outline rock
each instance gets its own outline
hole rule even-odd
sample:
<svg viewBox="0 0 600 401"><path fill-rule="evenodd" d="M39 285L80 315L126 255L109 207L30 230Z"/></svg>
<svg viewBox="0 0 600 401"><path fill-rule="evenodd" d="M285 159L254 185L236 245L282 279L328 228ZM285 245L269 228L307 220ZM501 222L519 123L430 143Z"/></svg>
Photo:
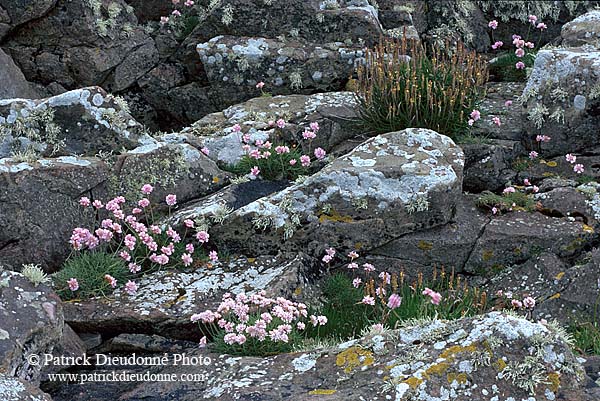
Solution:
<svg viewBox="0 0 600 401"><path fill-rule="evenodd" d="M34 383L39 383L41 366L43 362L44 354L51 354L54 347L62 338L64 322L61 300L45 285L34 286L29 280L18 273L3 270L0 274L0 313L2 323L0 329L0 374L16 377ZM0 396L2 393L2 386L0 381ZM36 364L37 356L41 362Z"/></svg>
<svg viewBox="0 0 600 401"><path fill-rule="evenodd" d="M75 365L70 358L74 358L84 356L87 350L87 346L79 336L71 328L68 324L65 324L63 328L63 332L59 343L56 344L51 354L55 358L62 358L60 364L49 363L42 366L42 374L41 381L45 381L48 380L48 374L54 374Z"/></svg>
<svg viewBox="0 0 600 401"><path fill-rule="evenodd" d="M187 348L193 347L198 344L188 341L183 341L173 340L157 335L133 334L125 333L127 334L120 334L110 339L100 347L94 351L98 353L163 353L182 353Z"/></svg>
<svg viewBox="0 0 600 401"><path fill-rule="evenodd" d="M597 144L600 137L596 128L600 123L598 109L600 105L600 88L598 81L600 74L600 51L581 48L560 49L539 50L522 97L527 101L528 121L527 128L530 134L526 139L530 149L535 149L545 157L560 155L587 150ZM540 133L551 137L550 141L541 144L539 149L535 139Z"/></svg>
<svg viewBox="0 0 600 401"><path fill-rule="evenodd" d="M486 399L555 399L593 401L584 396L583 369L561 334L551 327L495 312L480 316L449 322L436 320L397 330L376 333L332 347L263 358L239 357L225 357L197 349L189 351L186 355L210 359L210 365L176 366L161 367L160 374L196 374L204 379L191 382L147 382L128 389L125 398L155 401L176 397L181 401L202 399L213 400L258 399L266 401L291 399L303 400L366 400L375 401L392 399L403 400L407 398L473 400L474 394L484 394ZM98 383L73 384L67 398L55 395L55 401L80 401L105 400ZM115 398L125 391L110 395Z"/></svg>
<svg viewBox="0 0 600 401"><path fill-rule="evenodd" d="M57 0L41 0L31 3L26 0L0 0L0 8L5 13L12 28L32 20L42 17L56 5Z"/></svg>
<svg viewBox="0 0 600 401"><path fill-rule="evenodd" d="M515 182L517 173L513 168L513 163L519 154L522 154L522 148L518 142L502 140L494 140L489 143L469 144L460 145L465 153L465 169L464 173L463 190L475 193L481 192L487 190L494 192L505 188L508 182Z"/></svg>
<svg viewBox="0 0 600 401"><path fill-rule="evenodd" d="M536 194L535 199L541 203L545 213L550 214L556 217L569 217L583 222L589 226L594 227L598 224L598 212L600 212L599 205L594 204L594 197L598 198L595 187L595 185L585 185L580 188L564 187L555 188L550 191Z"/></svg>
<svg viewBox="0 0 600 401"><path fill-rule="evenodd" d="M319 45L295 40L270 39L261 37L244 37L218 36L207 42L198 44L197 49L203 64L209 84L211 101L219 109L247 100L260 94L260 90L254 86L262 80L265 84L264 90L273 94L309 93L314 91L339 90L352 73L356 65L363 57L362 47L354 46L346 46L340 43L331 43Z"/></svg>
<svg viewBox="0 0 600 401"><path fill-rule="evenodd" d="M451 139L426 129L408 129L378 136L368 140L343 157L335 160L318 173L278 193L255 201L228 215L221 225L212 226L210 233L218 245L253 256L273 253L278 249L301 250L311 255L319 255L331 245L343 252L356 249L367 251L408 233L445 224L452 218L456 201L461 191L463 153Z"/></svg>
<svg viewBox="0 0 600 401"><path fill-rule="evenodd" d="M39 96L31 83L27 82L23 74L8 55L0 48L0 82L4 83L0 89L0 99L15 98L35 98Z"/></svg>
<svg viewBox="0 0 600 401"><path fill-rule="evenodd" d="M78 154L92 157L99 152L119 152L122 148L131 149L140 145L155 142L144 131L143 127L129 114L127 109L121 101L98 87L91 87L71 91L63 94L40 100L12 99L0 100L0 158L10 156L16 152L26 153L31 150L43 156L56 156Z"/></svg>
<svg viewBox="0 0 600 401"><path fill-rule="evenodd" d="M229 107L221 112L209 114L181 132L188 136L187 141L197 147L207 147L210 152L208 156L214 160L226 164L236 164L245 153L238 134L231 131L235 124L240 124L243 133L248 133L253 138L276 142L282 140L276 136L273 128L267 123L282 118L286 120L286 126L284 131L285 141L301 143L305 152L309 151L306 141L302 139L302 132L313 122L318 123L320 128L315 139L311 143L312 148L321 147L329 152L338 145L363 132L355 123L357 104L352 92L332 92L312 95L295 95L255 98L243 103Z"/></svg>
<svg viewBox="0 0 600 401"><path fill-rule="evenodd" d="M268 296L288 296L297 288L303 284L303 277L306 264L305 257L298 255L292 259L265 257L247 259L242 256L225 263L222 267L202 268L192 271L162 271L146 275L137 281L139 288L135 296L129 296L118 288L110 299L100 298L65 304L65 321L76 330L84 332L115 333L142 333L157 334L176 339L199 340L202 336L197 324L190 321L191 316L201 310L217 308L224 292L238 293L243 292L250 293L266 289Z"/></svg>
<svg viewBox="0 0 600 401"><path fill-rule="evenodd" d="M6 375L7 374L0 373L0 397L5 401L52 401L52 398L47 394L43 392L28 381Z"/></svg>
<svg viewBox="0 0 600 401"><path fill-rule="evenodd" d="M20 269L21 264L30 263L40 264L48 271L55 270L71 252L68 242L73 228L88 220L78 202L81 196L106 196L102 188L109 175L109 167L97 159L90 159L66 156L53 159L41 159L34 163L19 163L6 159L0 159L0 244L0 265Z"/></svg>
<svg viewBox="0 0 600 401"><path fill-rule="evenodd" d="M584 14L563 25L561 31L562 45L566 47L576 47L586 45L591 45L597 48L600 47L600 10L592 10Z"/></svg>
<svg viewBox="0 0 600 401"><path fill-rule="evenodd" d="M479 108L483 117L472 126L471 131L473 136L484 140L489 139L496 139L514 141L520 141L527 133L524 122L526 118L526 114L523 108L518 102L519 96L525 87L524 83L506 82L491 82L486 85L485 97L482 101ZM496 116L501 119L501 126L496 125L491 119ZM510 101L513 103L506 106L506 101Z"/></svg>
<svg viewBox="0 0 600 401"><path fill-rule="evenodd" d="M540 213L513 212L494 218L487 224L483 233L479 238L465 266L465 270L470 273L476 273L483 276L498 272L511 265L523 263L538 253L545 251L561 257L571 257L578 254L595 238L595 234L589 233L582 222L574 221L564 218L551 218Z"/></svg>
<svg viewBox="0 0 600 401"><path fill-rule="evenodd" d="M433 266L443 266L448 270L453 269L459 273L467 261L477 241L490 219L479 210L475 205L473 197L462 196L458 199L456 205L456 212L452 220L445 225L415 232L405 235L369 252L369 257L373 257L376 262L370 262L380 266L385 265L388 272L405 270L409 275L418 272L427 272Z"/></svg>

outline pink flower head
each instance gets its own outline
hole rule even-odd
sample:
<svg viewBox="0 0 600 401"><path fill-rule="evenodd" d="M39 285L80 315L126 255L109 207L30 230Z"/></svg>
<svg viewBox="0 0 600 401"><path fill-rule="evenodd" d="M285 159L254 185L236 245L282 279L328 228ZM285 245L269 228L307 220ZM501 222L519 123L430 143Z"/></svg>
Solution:
<svg viewBox="0 0 600 401"><path fill-rule="evenodd" d="M128 268L130 272L134 274L140 271L141 271L141 267L135 263L129 263Z"/></svg>
<svg viewBox="0 0 600 401"><path fill-rule="evenodd" d="M362 280L359 278L355 278L354 280L353 278L352 284L354 288L359 288L360 284L361 286Z"/></svg>
<svg viewBox="0 0 600 401"><path fill-rule="evenodd" d="M160 24L163 25L167 24L169 21L169 17L163 16L160 19Z"/></svg>
<svg viewBox="0 0 600 401"><path fill-rule="evenodd" d="M505 107L509 107L512 106L512 102L513 104L512 100L509 100L505 101Z"/></svg>
<svg viewBox="0 0 600 401"><path fill-rule="evenodd" d="M565 157L566 161L572 164L576 162L576 156L572 154L567 154Z"/></svg>
<svg viewBox="0 0 600 401"><path fill-rule="evenodd" d="M262 89L264 86L265 85L264 82L260 81L262 82L258 82L256 85L257 90L258 89Z"/></svg>
<svg viewBox="0 0 600 401"><path fill-rule="evenodd" d="M119 256L123 259L128 262L131 260L131 255L126 251L121 251L119 254Z"/></svg>
<svg viewBox="0 0 600 401"><path fill-rule="evenodd" d="M99 209L103 207L103 205L101 201L99 200L94 200L92 204L96 209Z"/></svg>
<svg viewBox="0 0 600 401"><path fill-rule="evenodd" d="M577 172L575 173L580 174L584 172L584 166L581 164L575 164L575 166L573 168L574 172Z"/></svg>
<svg viewBox="0 0 600 401"><path fill-rule="evenodd" d="M167 205L170 206L174 206L177 202L177 198L175 194L170 194L166 196L165 200Z"/></svg>
<svg viewBox="0 0 600 401"><path fill-rule="evenodd" d="M397 308L401 305L402 299L399 295L394 293L395 294L390 295L389 299L388 300L388 305L387 303L388 308L393 309Z"/></svg>
<svg viewBox="0 0 600 401"><path fill-rule="evenodd" d="M209 252L209 259L214 263L215 263L219 260L217 252L213 250Z"/></svg>
<svg viewBox="0 0 600 401"><path fill-rule="evenodd" d="M296 324L298 330L304 330L306 326L305 323L301 322L298 322L297 325Z"/></svg>
<svg viewBox="0 0 600 401"><path fill-rule="evenodd" d="M185 219L184 221L184 225L188 228L193 228L194 226L194 221L190 219Z"/></svg>
<svg viewBox="0 0 600 401"><path fill-rule="evenodd" d="M326 151L319 147L315 149L314 152L315 157L319 160L322 160L326 155Z"/></svg>
<svg viewBox="0 0 600 401"><path fill-rule="evenodd" d="M322 261L327 264L331 262L332 258L331 256L326 254L326 255L323 256Z"/></svg>
<svg viewBox="0 0 600 401"><path fill-rule="evenodd" d="M479 120L481 116L480 111L475 109L470 113L470 117L475 121Z"/></svg>
<svg viewBox="0 0 600 401"><path fill-rule="evenodd" d="M276 153L278 154L282 154L289 153L290 151L289 147L287 146L277 146L275 149Z"/></svg>
<svg viewBox="0 0 600 401"><path fill-rule="evenodd" d="M528 178L527 178L523 180L524 184L524 185L528 186L532 185L531 184Z"/></svg>
<svg viewBox="0 0 600 401"><path fill-rule="evenodd" d="M533 15L529 15L528 20L531 24L535 24L537 21L537 16Z"/></svg>
<svg viewBox="0 0 600 401"><path fill-rule="evenodd" d="M491 210L494 215L498 213L498 209L496 207L492 207L492 208Z"/></svg>
<svg viewBox="0 0 600 401"><path fill-rule="evenodd" d="M353 260L359 257L359 254L357 252L353 251L351 251L350 253L349 251L348 257L352 260Z"/></svg>
<svg viewBox="0 0 600 401"><path fill-rule="evenodd" d="M525 68L525 64L521 61L520 61L516 63L515 66L516 69L523 69Z"/></svg>
<svg viewBox="0 0 600 401"><path fill-rule="evenodd" d="M467 122L467 123L469 126L473 126L473 125L475 121L473 119L469 119Z"/></svg>
<svg viewBox="0 0 600 401"><path fill-rule="evenodd" d="M381 272L379 275L379 277L384 283L389 285L391 281L391 274L386 272Z"/></svg>
<svg viewBox="0 0 600 401"><path fill-rule="evenodd" d="M514 299L511 301L511 305L516 309L518 309L522 308L523 305L521 301Z"/></svg>
<svg viewBox="0 0 600 401"><path fill-rule="evenodd" d="M498 27L498 23L497 20L493 20L488 23L488 27L492 29L493 30L494 30Z"/></svg>
<svg viewBox="0 0 600 401"><path fill-rule="evenodd" d="M172 4L175 5L179 4L180 0L172 0Z"/></svg>
<svg viewBox="0 0 600 401"><path fill-rule="evenodd" d="M520 57L524 57L525 53L524 49L520 48L518 48L517 50L516 48L515 55L520 58Z"/></svg>
<svg viewBox="0 0 600 401"><path fill-rule="evenodd" d="M291 159L289 162L290 165L293 166L297 163L297 160L295 159Z"/></svg>
<svg viewBox="0 0 600 401"><path fill-rule="evenodd" d="M135 295L138 289L138 285L134 282L130 280L125 284L125 290L130 296Z"/></svg>
<svg viewBox="0 0 600 401"><path fill-rule="evenodd" d="M351 270L359 269L357 268L359 267L357 263L353 262L349 264L348 264L347 268Z"/></svg>
<svg viewBox="0 0 600 401"><path fill-rule="evenodd" d="M282 119L278 119L276 122L277 127L280 127L278 128L282 129L284 128L286 124L284 120Z"/></svg>
<svg viewBox="0 0 600 401"><path fill-rule="evenodd" d="M361 302L366 305L371 305L371 306L375 305L375 299L371 296L364 296Z"/></svg>
<svg viewBox="0 0 600 401"><path fill-rule="evenodd" d="M319 131L320 129L318 122L311 122L309 125L311 130L315 132Z"/></svg>
<svg viewBox="0 0 600 401"><path fill-rule="evenodd" d="M525 42L525 47L532 49L535 47L535 44L531 42Z"/></svg>
<svg viewBox="0 0 600 401"><path fill-rule="evenodd" d="M506 188L503 191L504 194L513 193L517 192L516 191L514 187L510 186Z"/></svg>
<svg viewBox="0 0 600 401"><path fill-rule="evenodd" d="M209 241L210 236L206 231L202 230L203 231L199 231L196 235L196 239L201 243L205 243Z"/></svg>
<svg viewBox="0 0 600 401"><path fill-rule="evenodd" d="M237 124L233 125L232 130L233 132L237 132L236 133L241 131L241 127L240 125L236 123Z"/></svg>
<svg viewBox="0 0 600 401"><path fill-rule="evenodd" d="M364 271L368 273L372 272L376 270L374 266L372 264L368 263L364 263L363 266Z"/></svg>
<svg viewBox="0 0 600 401"><path fill-rule="evenodd" d="M442 298L441 294L432 290L428 288L424 288L426 289L422 292L422 294L430 297L431 299L431 303L438 306Z"/></svg>
<svg viewBox="0 0 600 401"><path fill-rule="evenodd" d="M256 177L260 174L260 170L258 166L253 166L250 171L250 174L255 177Z"/></svg>
<svg viewBox="0 0 600 401"><path fill-rule="evenodd" d="M88 207L91 203L90 199L87 197L81 197L79 201L79 203L81 206Z"/></svg>
<svg viewBox="0 0 600 401"><path fill-rule="evenodd" d="M535 151L531 151L529 154L529 158L533 160L537 158L539 154Z"/></svg>
<svg viewBox="0 0 600 401"><path fill-rule="evenodd" d="M152 185L148 184L144 184L146 185L143 185L141 190L142 192L143 193L147 195L148 194L152 193L153 189L154 189Z"/></svg>
<svg viewBox="0 0 600 401"><path fill-rule="evenodd" d="M532 309L535 307L536 303L535 299L529 296L523 299L523 306L524 304L525 308Z"/></svg>
<svg viewBox="0 0 600 401"><path fill-rule="evenodd" d="M172 15L177 16L177 17L181 16L181 12L178 10L173 10Z"/></svg>
<svg viewBox="0 0 600 401"><path fill-rule="evenodd" d="M142 213L142 209L138 208L133 208L131 213L134 214L138 214Z"/></svg>
<svg viewBox="0 0 600 401"><path fill-rule="evenodd" d="M77 279L75 278L70 278L67 282L68 285L70 290L73 292L78 290L79 288L79 284Z"/></svg>
<svg viewBox="0 0 600 401"><path fill-rule="evenodd" d="M190 243L187 243L185 247L186 251L190 253L191 254L193 254L195 249L194 245Z"/></svg>
<svg viewBox="0 0 600 401"><path fill-rule="evenodd" d="M336 253L336 250L333 248L327 248L325 251L327 255L332 256L330 257L334 257Z"/></svg>
<svg viewBox="0 0 600 401"><path fill-rule="evenodd" d="M538 187L534 185L532 189L534 193L537 193L539 191L539 187Z"/></svg>
<svg viewBox="0 0 600 401"><path fill-rule="evenodd" d="M310 161L310 157L306 155L302 155L300 158L301 165L304 167L306 167L310 166L311 162Z"/></svg>
<svg viewBox="0 0 600 401"><path fill-rule="evenodd" d="M146 198L143 198L138 201L138 206L142 208L145 208L149 206L150 205L150 201Z"/></svg>
<svg viewBox="0 0 600 401"><path fill-rule="evenodd" d="M504 43L501 41L497 41L490 47L495 50L503 46Z"/></svg>
<svg viewBox="0 0 600 401"><path fill-rule="evenodd" d="M186 267L192 264L193 260L193 259L190 254L186 253L184 253L181 258L185 267Z"/></svg>
<svg viewBox="0 0 600 401"><path fill-rule="evenodd" d="M200 339L199 346L201 348L205 348L207 344L207 338L208 337L204 336ZM190 1L192 0L187 0Z"/></svg>
<svg viewBox="0 0 600 401"><path fill-rule="evenodd" d="M207 147L203 147L202 146L201 151L204 155L208 156L210 155L210 151Z"/></svg>
<svg viewBox="0 0 600 401"><path fill-rule="evenodd" d="M105 280L109 283L112 288L116 288L117 284L117 280L115 278L108 274L107 273L104 277Z"/></svg>
<svg viewBox="0 0 600 401"><path fill-rule="evenodd" d="M547 25L544 23L538 23L536 27L538 29L543 30L547 29Z"/></svg>
<svg viewBox="0 0 600 401"><path fill-rule="evenodd" d="M312 131L307 130L305 131L304 131L302 135L303 139L307 140L311 140L315 138L316 138L316 133Z"/></svg>
<svg viewBox="0 0 600 401"><path fill-rule="evenodd" d="M500 126L501 126L501 122L499 117L496 116L492 118L492 121L495 125Z"/></svg>

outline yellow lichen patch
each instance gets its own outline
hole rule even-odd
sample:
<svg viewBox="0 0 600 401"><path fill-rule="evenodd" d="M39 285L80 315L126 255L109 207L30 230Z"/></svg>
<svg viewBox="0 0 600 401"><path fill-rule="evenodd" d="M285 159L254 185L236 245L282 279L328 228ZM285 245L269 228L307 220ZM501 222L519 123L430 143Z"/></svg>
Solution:
<svg viewBox="0 0 600 401"><path fill-rule="evenodd" d="M484 250L482 254L482 258L484 261L488 261L489 260L494 256L494 252L491 250Z"/></svg>
<svg viewBox="0 0 600 401"><path fill-rule="evenodd" d="M478 347L474 344L473 344L466 346L462 346L458 345L452 346L443 351L440 355L440 358L443 358L449 361L453 360L455 355L459 353L463 353L467 352L472 353L476 351Z"/></svg>
<svg viewBox="0 0 600 401"><path fill-rule="evenodd" d="M448 373L447 379L449 384L453 383L455 381L460 384L466 384L468 380L467 374L463 373Z"/></svg>
<svg viewBox="0 0 600 401"><path fill-rule="evenodd" d="M557 166L557 162L553 161L549 161L551 162L547 162L546 165L549 167L555 167Z"/></svg>
<svg viewBox="0 0 600 401"><path fill-rule="evenodd" d="M363 248L364 244L360 242L358 242L354 244L355 251L356 249L357 251Z"/></svg>
<svg viewBox="0 0 600 401"><path fill-rule="evenodd" d="M373 353L358 346L353 346L339 353L336 358L336 365L339 367L343 367L345 373L349 373L353 370L359 367L371 366L374 362Z"/></svg>
<svg viewBox="0 0 600 401"><path fill-rule="evenodd" d="M250 263L254 263L256 260L256 258L249 258L246 260Z"/></svg>
<svg viewBox="0 0 600 401"><path fill-rule="evenodd" d="M337 391L338 390L330 389L316 389L309 392L309 395L331 395L336 393Z"/></svg>
<svg viewBox="0 0 600 401"><path fill-rule="evenodd" d="M422 250L425 251L431 250L433 248L433 244L429 242L422 240L420 242L419 240L417 247Z"/></svg>
<svg viewBox="0 0 600 401"><path fill-rule="evenodd" d="M324 213L319 216L319 223L323 223L327 221L338 222L350 223L354 221L352 217L348 215L344 216L339 214L337 211L333 210L330 214L324 214Z"/></svg>
<svg viewBox="0 0 600 401"><path fill-rule="evenodd" d="M426 379L433 375L439 376L443 374L450 368L449 364L445 362L441 362L433 365L426 369L423 375Z"/></svg>
<svg viewBox="0 0 600 401"><path fill-rule="evenodd" d="M411 389L416 389L423 381L422 379L412 376L403 382L409 385Z"/></svg>
<svg viewBox="0 0 600 401"><path fill-rule="evenodd" d="M557 372L553 372L548 374L547 378L549 383L549 387L551 391L556 393L559 389L560 385L560 374Z"/></svg>
<svg viewBox="0 0 600 401"><path fill-rule="evenodd" d="M503 359L499 358L494 362L494 366L499 372L503 371L506 367L507 365L505 361Z"/></svg>
<svg viewBox="0 0 600 401"><path fill-rule="evenodd" d="M215 184L219 182L220 181L219 177L215 177L217 176L213 177L212 182Z"/></svg>
<svg viewBox="0 0 600 401"><path fill-rule="evenodd" d="M556 293L550 297L548 298L551 300L555 299L559 299L561 296L561 294L560 293Z"/></svg>
<svg viewBox="0 0 600 401"><path fill-rule="evenodd" d="M302 288L301 287L297 287L294 291L293 293L296 297L297 296L301 295L302 291Z"/></svg>
<svg viewBox="0 0 600 401"><path fill-rule="evenodd" d="M555 277L556 280L561 280L562 278L565 274L565 272L559 272Z"/></svg>
<svg viewBox="0 0 600 401"><path fill-rule="evenodd" d="M593 234L594 232L594 228L586 224L583 224L583 231L587 233Z"/></svg>
<svg viewBox="0 0 600 401"><path fill-rule="evenodd" d="M551 172L545 172L541 175L545 177L551 177L555 176L555 174Z"/></svg>

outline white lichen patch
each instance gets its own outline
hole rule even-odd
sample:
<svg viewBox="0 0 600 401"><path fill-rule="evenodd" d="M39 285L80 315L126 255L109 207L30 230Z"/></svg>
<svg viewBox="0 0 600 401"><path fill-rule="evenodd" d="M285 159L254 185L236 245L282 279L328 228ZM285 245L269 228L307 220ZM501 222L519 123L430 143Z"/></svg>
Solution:
<svg viewBox="0 0 600 401"><path fill-rule="evenodd" d="M320 355L318 354L304 354L292 360L292 364L295 370L301 373L307 372L313 368L316 364L317 360Z"/></svg>

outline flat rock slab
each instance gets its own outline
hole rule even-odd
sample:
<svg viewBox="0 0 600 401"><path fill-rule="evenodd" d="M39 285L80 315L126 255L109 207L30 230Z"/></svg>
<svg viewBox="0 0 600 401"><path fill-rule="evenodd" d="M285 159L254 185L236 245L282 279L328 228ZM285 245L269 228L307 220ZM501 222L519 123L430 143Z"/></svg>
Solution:
<svg viewBox="0 0 600 401"><path fill-rule="evenodd" d="M51 353L55 345L61 340L64 325L62 305L60 299L45 285L34 287L32 283L21 274L3 270L0 274L0 375L5 375L12 376L34 383L38 382L40 378L40 366L30 363L29 356ZM2 395L2 380L0 376L0 395Z"/></svg>
<svg viewBox="0 0 600 401"><path fill-rule="evenodd" d="M4 401L53 401L50 396L31 384L30 382L17 378L5 375L4 373L0 373L0 398Z"/></svg>
<svg viewBox="0 0 600 401"><path fill-rule="evenodd" d="M452 218L456 201L460 195L462 183L463 154L459 147L449 138L427 129L408 129L403 131L388 133L368 140L343 157L337 159L314 175L277 193L255 201L228 215L221 224L211 226L211 235L219 245L249 255L272 254L276 249L301 250L311 255L321 255L326 247L333 246L346 251L355 249L370 250L407 233L445 224Z"/></svg>
<svg viewBox="0 0 600 401"><path fill-rule="evenodd" d="M483 316L450 322L436 320L422 323L416 326L383 333L372 333L360 339L347 342L335 347L263 358L239 357L211 354L201 350L190 350L189 355L211 357L213 362L208 366L171 366L159 369L161 374L174 373L199 374L203 379L193 382L151 382L140 384L111 397L121 399L160 401L176 398L180 401L213 400L367 400L371 401L420 399L465 401L480 400L479 394L486 394L485 400L527 399L548 400L593 401L584 395L583 368L571 352L561 335L549 327L509 315L493 312ZM97 383L71 385L68 401L108 400ZM67 400L57 396L56 401Z"/></svg>
<svg viewBox="0 0 600 401"><path fill-rule="evenodd" d="M574 47L586 45L590 45L600 49L600 10L592 10L584 14L563 25L561 30L562 44L563 46Z"/></svg>
<svg viewBox="0 0 600 401"><path fill-rule="evenodd" d="M145 332L180 339L198 339L202 336L197 324L190 321L192 315L208 309L215 309L221 301L221 297L225 292L238 293L242 292L249 293L265 290L269 296L288 296L303 283L302 275L304 267L302 256L291 259L268 257L254 259L238 258L228 262L225 266L208 269L203 267L193 271L162 271L146 275L137 281L139 288L136 294L131 296L118 289L108 298L99 298L83 301L66 302L64 306L66 322L79 332L120 333L128 333Z"/></svg>

